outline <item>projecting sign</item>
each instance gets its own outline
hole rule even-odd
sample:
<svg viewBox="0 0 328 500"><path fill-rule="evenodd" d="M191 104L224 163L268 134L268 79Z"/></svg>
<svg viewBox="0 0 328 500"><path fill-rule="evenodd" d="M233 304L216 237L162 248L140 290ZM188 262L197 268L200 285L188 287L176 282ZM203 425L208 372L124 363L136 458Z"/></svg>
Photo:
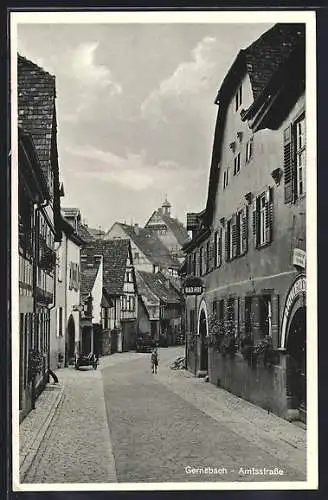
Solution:
<svg viewBox="0 0 328 500"><path fill-rule="evenodd" d="M187 295L200 295L203 293L204 289L204 285L201 279L197 277L189 277L191 278L186 278L184 285L184 294Z"/></svg>
<svg viewBox="0 0 328 500"><path fill-rule="evenodd" d="M293 265L301 268L305 269L306 265L306 252L298 248L294 248L293 253L293 262L292 260Z"/></svg>

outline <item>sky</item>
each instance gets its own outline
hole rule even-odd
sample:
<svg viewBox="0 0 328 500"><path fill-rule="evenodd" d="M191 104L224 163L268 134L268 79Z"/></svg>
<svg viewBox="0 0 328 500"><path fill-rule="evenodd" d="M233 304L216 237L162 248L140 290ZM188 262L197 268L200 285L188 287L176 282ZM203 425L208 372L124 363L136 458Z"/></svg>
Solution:
<svg viewBox="0 0 328 500"><path fill-rule="evenodd" d="M166 196L172 205L172 215L185 223L187 211L202 211L206 204L209 172L217 111L214 101L219 87L240 49L246 48L273 24L140 24L63 24L52 23L48 24L18 24L18 52L56 76L59 168L61 180L64 184L65 196L62 200L62 207L80 207L83 220L91 227L108 230L115 221L144 224Z"/></svg>

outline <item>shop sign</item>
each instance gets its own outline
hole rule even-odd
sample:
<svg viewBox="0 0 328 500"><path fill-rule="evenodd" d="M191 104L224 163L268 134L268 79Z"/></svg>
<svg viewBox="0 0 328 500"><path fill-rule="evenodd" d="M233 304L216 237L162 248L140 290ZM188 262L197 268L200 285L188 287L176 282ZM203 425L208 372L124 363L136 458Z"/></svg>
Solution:
<svg viewBox="0 0 328 500"><path fill-rule="evenodd" d="M203 293L204 289L204 285L201 279L197 277L190 277L185 280L184 287L184 294L187 295L200 295Z"/></svg>
<svg viewBox="0 0 328 500"><path fill-rule="evenodd" d="M293 256L292 263L294 266L299 267L303 269L305 269L306 265L306 252L303 250L298 248L294 248L293 252Z"/></svg>
<svg viewBox="0 0 328 500"><path fill-rule="evenodd" d="M297 297L301 294L306 294L306 278L303 274L302 276L298 277L292 286L287 297L284 310L282 324L281 347L285 347L286 330L290 312L293 305Z"/></svg>

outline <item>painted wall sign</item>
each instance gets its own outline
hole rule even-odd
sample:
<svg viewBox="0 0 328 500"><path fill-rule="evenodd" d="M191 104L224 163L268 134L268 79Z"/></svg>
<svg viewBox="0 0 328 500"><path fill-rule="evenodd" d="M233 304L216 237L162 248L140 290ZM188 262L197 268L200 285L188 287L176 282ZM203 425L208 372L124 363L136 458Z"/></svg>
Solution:
<svg viewBox="0 0 328 500"><path fill-rule="evenodd" d="M306 294L306 278L303 274L296 279L289 292L286 301L283 314L282 326L281 335L281 348L285 348L287 330L287 326L290 312L293 305L296 300L300 294Z"/></svg>
<svg viewBox="0 0 328 500"><path fill-rule="evenodd" d="M294 248L293 253L292 263L294 266L299 267L303 269L305 269L306 265L306 252L303 250L298 248Z"/></svg>
<svg viewBox="0 0 328 500"><path fill-rule="evenodd" d="M184 289L184 294L187 295L199 295L203 293L203 286L185 286Z"/></svg>

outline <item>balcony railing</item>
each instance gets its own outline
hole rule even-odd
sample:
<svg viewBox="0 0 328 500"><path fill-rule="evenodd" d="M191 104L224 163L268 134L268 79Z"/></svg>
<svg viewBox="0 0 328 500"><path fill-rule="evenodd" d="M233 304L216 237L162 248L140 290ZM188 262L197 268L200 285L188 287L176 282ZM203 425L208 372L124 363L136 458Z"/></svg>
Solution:
<svg viewBox="0 0 328 500"><path fill-rule="evenodd" d="M55 251L48 246L46 242L43 238L39 238L39 251L38 266L46 271L50 272L55 268L56 262L56 255Z"/></svg>

